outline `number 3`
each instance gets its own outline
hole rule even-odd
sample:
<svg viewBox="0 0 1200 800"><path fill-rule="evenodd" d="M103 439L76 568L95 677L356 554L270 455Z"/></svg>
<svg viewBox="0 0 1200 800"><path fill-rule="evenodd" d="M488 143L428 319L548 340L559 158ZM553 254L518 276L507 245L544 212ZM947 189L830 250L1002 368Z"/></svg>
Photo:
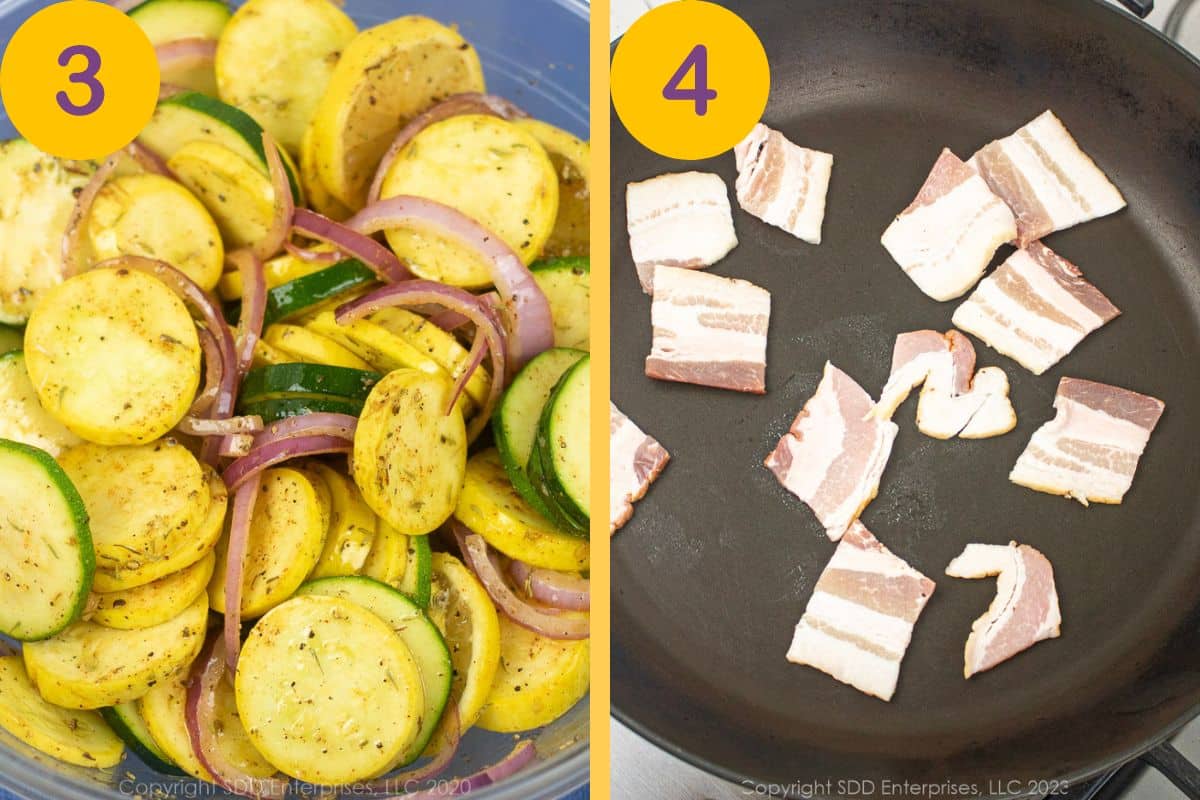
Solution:
<svg viewBox="0 0 1200 800"><path fill-rule="evenodd" d="M717 97L717 92L708 87L707 50L704 45L697 45L689 53L680 66L668 81L662 92L664 98L670 100L690 100L694 101L695 113L699 116L705 116L709 102ZM685 89L680 86L687 73L694 68L694 89Z"/></svg>
<svg viewBox="0 0 1200 800"><path fill-rule="evenodd" d="M85 69L70 74L67 79L72 83L83 84L89 88L89 97L87 102L82 105L75 104L70 98L66 91L59 91L56 96L57 103L66 112L74 116L85 116L95 112L102 105L105 95L104 87L96 78L101 62L100 54L92 47L85 45L72 45L63 50L58 59L58 64L65 68L75 56L83 56L86 60Z"/></svg>

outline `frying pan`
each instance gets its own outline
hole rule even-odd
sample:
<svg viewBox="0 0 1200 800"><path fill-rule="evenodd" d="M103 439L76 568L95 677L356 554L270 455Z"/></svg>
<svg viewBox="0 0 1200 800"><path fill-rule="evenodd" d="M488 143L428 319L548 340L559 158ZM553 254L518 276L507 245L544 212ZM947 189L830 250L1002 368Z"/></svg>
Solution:
<svg viewBox="0 0 1200 800"><path fill-rule="evenodd" d="M1155 747L1200 709L1200 267L1200 71L1196 62L1120 9L1087 0L995 0L816 3L755 1L730 4L759 33L772 66L772 87L764 121L799 143L835 154L822 244L812 247L734 208L739 245L711 271L759 283L773 295L765 397L647 379L642 364L650 348L649 300L638 287L623 225L625 184L685 168L716 172L732 187L735 176L732 154L701 162L673 162L646 151L612 118L612 391L616 404L671 452L673 460L612 543L612 699L617 718L665 749L725 778L777 794L928 796L933 788L882 783L967 784L979 797L1049 792L1107 770ZM1046 238L1124 311L1040 378L977 341L979 364L1005 368L1020 424L1007 436L977 441L929 439L915 430L913 397L895 415L901 429L879 492L862 520L889 548L938 582L937 590L917 625L893 701L885 704L785 658L791 633L833 548L809 509L783 489L761 463L815 387L828 358L877 395L886 379L895 334L921 328L948 329L955 302L937 303L920 293L878 243L886 224L911 201L943 145L965 158L980 146L1019 127L1047 108L1053 109L1129 200L1127 210ZM1051 417L1055 387L1063 374L1108 382L1160 397L1167 408L1123 505L1089 507L1010 484L1006 475L1035 429ZM1007 543L1011 538L1039 547L1054 564L1064 619L1062 634L969 681L962 679L963 646L972 623L994 597L995 582L950 579L942 571L967 542Z"/></svg>

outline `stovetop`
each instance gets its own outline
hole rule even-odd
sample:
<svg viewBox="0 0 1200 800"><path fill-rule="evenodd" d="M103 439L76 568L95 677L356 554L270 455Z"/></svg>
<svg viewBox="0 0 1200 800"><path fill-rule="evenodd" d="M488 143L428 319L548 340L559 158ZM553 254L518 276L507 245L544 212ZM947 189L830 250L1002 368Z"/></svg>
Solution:
<svg viewBox="0 0 1200 800"><path fill-rule="evenodd" d="M718 779L661 750L614 719L611 723L612 743L612 797L616 800L640 800L645 797L660 800L743 800L757 796L753 790ZM1059 795L1055 800L1180 800L1182 793L1157 771L1135 760L1105 778L1076 786L1066 795ZM1200 0L1194 0L1196 8L1191 10L1192 0L1158 0L1147 22L1160 30L1172 22L1172 32L1183 46L1200 56ZM611 37L617 38L645 11L668 0L611 0ZM1200 720L1199 716L1179 732L1172 741L1177 750L1194 764L1200 764ZM1185 6L1189 8L1188 15L1182 15Z"/></svg>

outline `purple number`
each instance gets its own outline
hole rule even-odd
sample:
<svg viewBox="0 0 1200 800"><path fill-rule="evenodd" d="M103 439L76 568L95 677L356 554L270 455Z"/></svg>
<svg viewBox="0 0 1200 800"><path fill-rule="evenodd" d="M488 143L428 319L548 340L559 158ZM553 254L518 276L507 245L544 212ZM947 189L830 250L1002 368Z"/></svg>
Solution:
<svg viewBox="0 0 1200 800"><path fill-rule="evenodd" d="M56 96L57 103L66 112L75 116L85 116L93 113L101 107L105 97L104 86L95 78L101 65L100 55L93 47L86 45L72 45L63 50L58 57L58 64L66 68L75 56L83 56L87 62L83 70L72 73L67 77L70 82L85 85L89 91L89 97L86 103L80 105L73 102L65 91L59 91Z"/></svg>
<svg viewBox="0 0 1200 800"><path fill-rule="evenodd" d="M664 98L670 100L690 100L694 102L696 115L703 116L708 112L708 102L717 97L717 92L708 87L707 50L704 45L697 45L689 53L680 66L668 81L662 92ZM681 84L689 71L694 71L694 89L682 88Z"/></svg>

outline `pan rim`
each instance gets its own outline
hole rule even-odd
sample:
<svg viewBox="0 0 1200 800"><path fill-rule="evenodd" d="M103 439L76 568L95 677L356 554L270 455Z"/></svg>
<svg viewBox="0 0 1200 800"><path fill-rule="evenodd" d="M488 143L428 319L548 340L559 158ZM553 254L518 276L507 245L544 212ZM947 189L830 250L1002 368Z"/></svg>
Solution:
<svg viewBox="0 0 1200 800"><path fill-rule="evenodd" d="M1136 743L1092 760L1090 764L1046 780L1057 780L1073 786L1125 765L1167 742L1192 720L1200 718L1200 700L1189 706L1154 733L1145 735ZM610 701L610 716L643 739L661 750L702 771L743 788L763 783L758 779L708 760L677 744L636 719L634 714L624 709L615 698ZM1200 54L1193 54L1163 32L1135 14L1106 0L1083 0L1079 14L1090 13L1097 7L1130 23L1148 33L1161 44L1167 45L1167 50L1156 53L1163 56L1169 52L1182 57L1184 63L1200 71ZM1004 800L1025 796L1021 794L985 793L978 796L982 800ZM610 62L617 46L623 38L624 34L610 41ZM835 800L833 796L811 795L812 800ZM1193 76L1200 91L1200 72ZM609 95L610 113L615 113ZM724 3L728 0L715 0Z"/></svg>

